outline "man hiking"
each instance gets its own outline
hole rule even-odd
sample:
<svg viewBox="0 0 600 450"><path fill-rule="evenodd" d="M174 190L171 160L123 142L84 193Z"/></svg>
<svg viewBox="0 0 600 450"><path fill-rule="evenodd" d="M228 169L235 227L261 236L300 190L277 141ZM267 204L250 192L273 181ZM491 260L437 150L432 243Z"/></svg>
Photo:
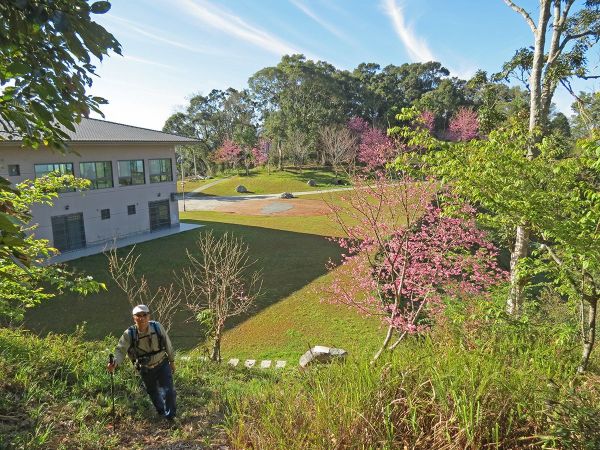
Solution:
<svg viewBox="0 0 600 450"><path fill-rule="evenodd" d="M138 305L133 308L133 319L135 324L126 329L121 337L115 350L115 357L113 362L108 364L107 368L109 372L113 373L116 367L122 364L127 354L140 374L146 389L158 414L170 420L174 419L176 415L176 395L172 375L175 370L174 353L171 342L166 332L160 323L150 320L150 309L145 305Z"/></svg>

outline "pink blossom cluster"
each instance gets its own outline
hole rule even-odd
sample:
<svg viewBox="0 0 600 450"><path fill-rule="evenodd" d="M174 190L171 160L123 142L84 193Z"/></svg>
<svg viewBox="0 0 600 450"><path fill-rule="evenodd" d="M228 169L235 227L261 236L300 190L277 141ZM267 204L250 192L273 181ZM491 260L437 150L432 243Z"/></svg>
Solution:
<svg viewBox="0 0 600 450"><path fill-rule="evenodd" d="M362 134L364 132L369 128L369 124L365 120L360 117L354 117L349 120L347 125L348 129L358 134Z"/></svg>
<svg viewBox="0 0 600 450"><path fill-rule="evenodd" d="M401 333L409 334L423 332L427 326L420 320L426 315L434 315L442 311L444 296L462 296L482 293L487 288L505 279L507 274L497 265L497 249L486 238L485 233L476 227L474 208L456 203L453 216L444 214L441 207L431 201L435 190L435 183L406 181L394 183L381 179L370 185L358 181L357 190L343 201L343 206L332 206L337 217L350 217L355 225L344 227L349 237L336 240L345 251L340 268L336 270L331 288L334 302L350 305L366 314L379 316L383 321ZM451 196L450 201L457 202Z"/></svg>
<svg viewBox="0 0 600 450"><path fill-rule="evenodd" d="M394 149L392 140L381 130L376 128L370 127L364 119L356 117L350 120L347 125L349 129L357 133L359 140L358 160L366 165L366 170L371 170L378 167L382 167L394 157Z"/></svg>
<svg viewBox="0 0 600 450"><path fill-rule="evenodd" d="M257 166L261 166L267 163L269 156L269 151L270 143L264 140L260 140L257 147L252 148L251 152L254 163Z"/></svg>
<svg viewBox="0 0 600 450"><path fill-rule="evenodd" d="M225 140L220 148L215 152L213 156L213 160L217 163L226 163L235 165L238 161L239 162L242 156L242 149L236 144L230 140Z"/></svg>
<svg viewBox="0 0 600 450"><path fill-rule="evenodd" d="M468 108L460 108L450 120L448 131L448 138L453 141L468 141L477 137L479 133L479 125L477 112Z"/></svg>
<svg viewBox="0 0 600 450"><path fill-rule="evenodd" d="M435 129L435 116L431 111L427 110L424 110L420 115L419 119L421 123L422 126L427 129L431 133L433 133Z"/></svg>

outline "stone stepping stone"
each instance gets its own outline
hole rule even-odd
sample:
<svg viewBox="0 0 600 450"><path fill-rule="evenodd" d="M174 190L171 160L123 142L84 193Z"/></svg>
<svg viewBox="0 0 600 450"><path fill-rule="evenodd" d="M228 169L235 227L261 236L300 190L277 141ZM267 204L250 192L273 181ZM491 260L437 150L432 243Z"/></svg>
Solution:
<svg viewBox="0 0 600 450"><path fill-rule="evenodd" d="M286 365L286 361L284 360L278 360L277 362L276 360L275 368L277 369L281 369L285 367Z"/></svg>
<svg viewBox="0 0 600 450"><path fill-rule="evenodd" d="M270 360L263 360L262 362L261 360L260 367L262 369L266 369L271 367L272 361Z"/></svg>
<svg viewBox="0 0 600 450"><path fill-rule="evenodd" d="M253 359L249 359L245 361L244 366L247 368L251 368L255 366L256 362L257 361Z"/></svg>
<svg viewBox="0 0 600 450"><path fill-rule="evenodd" d="M228 364L234 367L236 367L238 365L239 361L239 359L235 358L231 358L228 362Z"/></svg>

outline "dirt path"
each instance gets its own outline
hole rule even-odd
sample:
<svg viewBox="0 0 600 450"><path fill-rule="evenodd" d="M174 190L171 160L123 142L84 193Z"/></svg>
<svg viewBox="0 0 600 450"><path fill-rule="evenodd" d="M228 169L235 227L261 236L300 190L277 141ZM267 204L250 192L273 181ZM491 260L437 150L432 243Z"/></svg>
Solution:
<svg viewBox="0 0 600 450"><path fill-rule="evenodd" d="M185 202L179 199L179 211L215 211L246 215L272 215L293 216L324 215L328 213L328 207L323 200L314 199L308 200L299 198L287 199L281 199L279 194L268 194L266 195L228 196L200 197L186 198ZM349 190L353 188L338 188L334 189L291 193L296 197L307 195Z"/></svg>
<svg viewBox="0 0 600 450"><path fill-rule="evenodd" d="M201 192L208 188L221 183L228 180L231 177L227 177L225 178L219 179L206 184L195 189L191 191L188 195L193 195L194 193Z"/></svg>

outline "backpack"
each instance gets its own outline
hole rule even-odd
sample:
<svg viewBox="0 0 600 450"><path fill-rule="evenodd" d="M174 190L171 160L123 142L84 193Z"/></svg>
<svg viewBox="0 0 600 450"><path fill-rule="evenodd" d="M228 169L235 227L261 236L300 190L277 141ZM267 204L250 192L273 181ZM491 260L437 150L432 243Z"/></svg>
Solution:
<svg viewBox="0 0 600 450"><path fill-rule="evenodd" d="M149 324L150 330L150 334L148 335L148 339L152 339L153 334L157 335L159 345L159 349L155 351L147 352L139 349L139 336L138 331L135 325L131 325L128 329L130 340L130 346L127 352L129 358L135 366L144 365L149 361L150 357L163 351L165 351L166 347L163 336L160 331L157 321L150 321Z"/></svg>

